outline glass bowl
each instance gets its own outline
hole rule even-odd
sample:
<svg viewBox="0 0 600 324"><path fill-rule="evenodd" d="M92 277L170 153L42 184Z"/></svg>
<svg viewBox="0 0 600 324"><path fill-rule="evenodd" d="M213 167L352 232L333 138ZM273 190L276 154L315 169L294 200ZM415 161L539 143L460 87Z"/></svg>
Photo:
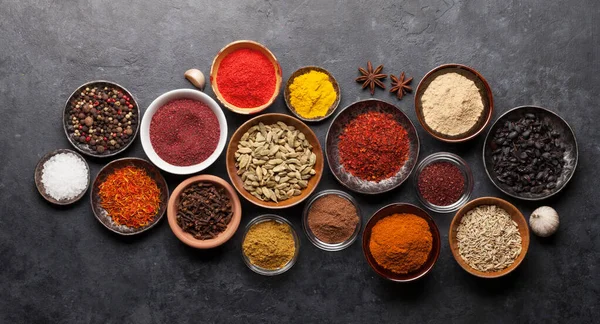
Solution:
<svg viewBox="0 0 600 324"><path fill-rule="evenodd" d="M256 217L250 221L247 225L245 229L244 234L242 241L242 245L250 228L255 225L262 222L271 221L275 221L279 223L287 224L290 228L295 244L295 251L293 256L291 260L284 266L280 268L272 270L260 267L251 263L250 259L246 256L244 252L242 246L242 257L246 265L253 271L259 274L266 276L273 276L281 274L289 270L296 262L298 257L300 246L300 241L296 231L293 226L289 221L282 217L277 215L271 214L265 214Z"/></svg>
<svg viewBox="0 0 600 324"><path fill-rule="evenodd" d="M455 154L446 152L439 152L430 155L423 159L417 166L413 181L417 197L423 206L435 212L442 213L449 213L457 210L464 204L469 201L472 193L474 180L471 170L465 160ZM458 167L462 173L465 180L464 184L463 193L461 197L457 201L452 204L444 206L436 205L426 200L422 195L419 189L419 178L425 167L436 162L448 162Z"/></svg>
<svg viewBox="0 0 600 324"><path fill-rule="evenodd" d="M361 212L358 204L352 196L345 192L337 190L324 190L313 196L307 203L304 209L302 221L304 231L310 242L317 247L326 251L339 251L346 248L355 242L362 227L362 221ZM358 217L358 222L355 230L351 236L345 241L338 243L330 243L324 242L317 238L308 225L308 214L314 202L327 195L337 195L348 200L353 204L357 211Z"/></svg>

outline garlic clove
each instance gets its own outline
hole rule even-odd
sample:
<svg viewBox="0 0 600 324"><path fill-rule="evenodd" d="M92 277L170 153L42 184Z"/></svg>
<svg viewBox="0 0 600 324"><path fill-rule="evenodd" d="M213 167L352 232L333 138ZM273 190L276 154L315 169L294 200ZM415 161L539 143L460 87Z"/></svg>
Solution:
<svg viewBox="0 0 600 324"><path fill-rule="evenodd" d="M529 219L529 224L532 231L537 235L541 237L547 237L555 233L559 226L559 217L557 212L553 208L546 206L542 206L533 211Z"/></svg>
<svg viewBox="0 0 600 324"><path fill-rule="evenodd" d="M203 90L205 86L205 77L204 75L200 70L196 69L190 69L186 71L184 75L186 79L190 81L195 87L202 91L204 91Z"/></svg>

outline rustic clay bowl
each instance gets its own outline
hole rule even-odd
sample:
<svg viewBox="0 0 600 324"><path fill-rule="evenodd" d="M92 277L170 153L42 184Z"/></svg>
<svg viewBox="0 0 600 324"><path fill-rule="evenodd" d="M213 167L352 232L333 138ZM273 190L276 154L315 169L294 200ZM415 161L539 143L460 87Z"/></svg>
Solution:
<svg viewBox="0 0 600 324"><path fill-rule="evenodd" d="M433 219L427 212L420 208L411 204L403 203L395 203L386 206L380 209L369 219L363 232L362 243L363 252L367 261L370 266L377 274L386 279L397 282L406 282L415 280L421 278L431 271L437 260L441 249L441 242L439 230ZM432 244L432 249L425 263L417 270L413 272L405 274L398 274L382 267L377 263L370 252L369 244L373 226L381 219L394 214L401 214L403 213L413 214L422 218L428 222L433 239Z"/></svg>
<svg viewBox="0 0 600 324"><path fill-rule="evenodd" d="M420 145L417 132L413 124L408 117L397 107L389 103L375 99L369 99L356 102L343 109L333 120L328 130L326 138L326 155L329 166L336 179L347 188L353 191L366 194L377 194L389 191L401 185L409 176L417 163ZM348 123L361 114L369 111L378 111L392 114L399 123L407 132L410 144L410 150L408 158L404 165L397 174L389 178L379 182L367 181L354 176L345 170L340 161L338 147L339 141L339 137Z"/></svg>
<svg viewBox="0 0 600 324"><path fill-rule="evenodd" d="M474 138L481 133L490 122L493 112L493 97L491 89L487 81L479 72L472 68L461 64L445 64L437 67L427 73L420 82L415 93L415 108L418 119L423 128L433 137L439 140L450 143L455 143L467 141ZM422 104L421 99L424 92L429 85L437 76L452 72L460 74L475 82L476 86L478 87L484 103L484 110L478 122L466 133L455 136L450 136L439 133L435 131L425 123L422 111Z"/></svg>
<svg viewBox="0 0 600 324"><path fill-rule="evenodd" d="M165 212L169 195L168 187L164 178L161 174L158 168L146 160L138 158L121 158L111 162L102 168L94 180L90 194L90 201L92 209L97 220L101 223L108 229L120 235L132 235L141 233L155 226L161 219ZM148 175L155 181L161 193L159 209L151 222L145 226L138 228L133 228L123 225L117 225L101 206L99 194L99 185L103 183L109 175L113 173L115 170L123 168L128 166L133 166L145 170Z"/></svg>
<svg viewBox="0 0 600 324"><path fill-rule="evenodd" d="M282 72L280 64L272 52L266 47L258 42L247 40L239 40L234 42L230 43L220 50L214 59L211 67L210 76L210 80L211 86L218 100L227 108L235 113L247 115L251 114L255 114L269 107L274 101L278 95L281 87L282 77ZM242 48L246 48L259 51L265 55L274 66L276 78L276 84L274 92L270 100L266 103L260 106L252 108L240 108L226 101L220 92L216 80L217 73L221 62L228 54Z"/></svg>
<svg viewBox="0 0 600 324"><path fill-rule="evenodd" d="M239 127L233 135L228 145L226 156L226 164L228 174L235 188L245 199L258 206L273 209L280 209L290 207L298 204L310 196L317 186L321 178L323 172L324 160L321 146L317 137L313 131L305 124L301 121L289 115L274 113L259 115L251 119ZM243 188L243 183L240 176L237 173L235 154L240 140L243 135L249 128L262 122L266 125L274 124L279 121L285 123L286 125L293 126L305 135L307 140L313 147L313 152L316 156L316 162L314 167L316 174L309 179L307 188L303 189L301 195L276 203L271 201L267 202L261 200L255 197Z"/></svg>
<svg viewBox="0 0 600 324"><path fill-rule="evenodd" d="M48 153L41 158L36 166L34 174L34 178L37 189L44 199L54 204L61 205L66 205L71 204L79 200L84 196L87 191L89 187L90 177L90 171L89 166L86 160L79 154L71 150L67 149L58 149ZM42 176L43 168L44 163L48 161L52 157L56 155L62 153L71 153L75 155L81 159L84 163L86 167L87 171L87 183L86 187L80 194L75 197L71 199L61 200L57 200L52 197L46 193L46 190L41 180Z"/></svg>
<svg viewBox="0 0 600 324"><path fill-rule="evenodd" d="M224 180L218 177L211 175L199 175L187 179L177 186L171 195L168 203L167 214L167 218L171 229L177 238L189 246L200 249L210 249L221 245L228 241L235 233L240 223L242 211L240 201L234 189ZM200 182L208 182L224 189L229 197L232 205L233 215L226 229L215 238L204 240L195 239L192 234L183 231L181 227L177 224L177 207L179 203L182 192L191 185L195 184Z"/></svg>
<svg viewBox="0 0 600 324"><path fill-rule="evenodd" d="M94 81L88 82L78 87L69 97L65 104L63 111L63 128L67 138L74 148L83 154L94 157L109 157L117 155L127 149L135 140L139 131L139 123L141 119L141 115L139 105L137 101L130 91L118 84L113 82L102 80L96 80ZM108 86L119 89L132 100L136 108L137 118L132 124L134 132L130 140L127 144L116 150L114 150L109 153L104 153L100 154L90 148L88 144L79 142L70 136L67 128L69 125L70 120L68 110L71 101L79 97L79 93L87 87L104 87Z"/></svg>
<svg viewBox="0 0 600 324"><path fill-rule="evenodd" d="M511 272L519 266L527 254L530 239L529 228L526 220L520 211L512 204L502 199L493 197L482 197L473 200L464 205L456 214L451 223L448 236L450 248L455 259L464 270L475 276L483 278L494 278L501 277ZM482 205L495 205L507 211L518 226L522 241L522 251L513 264L503 270L492 272L483 272L475 269L468 265L459 254L457 235L457 230L461 220L466 213L476 207Z"/></svg>
<svg viewBox="0 0 600 324"><path fill-rule="evenodd" d="M331 116L334 112L338 106L341 99L341 97L339 85L336 80L331 73L323 68L316 66L307 66L301 68L297 70L288 78L284 91L284 98L287 106L290 111L298 118L306 122L318 122L323 120ZM311 71L316 71L321 72L327 74L336 94L336 98L332 105L328 109L327 113L323 117L311 118L305 118L298 114L295 109L292 105L290 101L290 89L289 89L295 78L302 75L310 72Z"/></svg>
<svg viewBox="0 0 600 324"><path fill-rule="evenodd" d="M578 160L578 147L575 135L573 130L565 120L555 113L545 108L534 106L520 106L512 109L500 116L490 129L486 137L483 149L483 160L486 173L493 184L504 193L515 198L532 201L545 199L554 195L562 190L571 179L575 171ZM564 157L566 162L561 175L558 178L556 187L550 190L546 189L540 193L536 194L530 193L518 193L511 189L511 187L499 181L498 176L494 171L492 154L493 148L492 139L498 128L501 128L505 122L518 120L528 113L534 113L552 125L554 129L560 133L564 141L566 150Z"/></svg>

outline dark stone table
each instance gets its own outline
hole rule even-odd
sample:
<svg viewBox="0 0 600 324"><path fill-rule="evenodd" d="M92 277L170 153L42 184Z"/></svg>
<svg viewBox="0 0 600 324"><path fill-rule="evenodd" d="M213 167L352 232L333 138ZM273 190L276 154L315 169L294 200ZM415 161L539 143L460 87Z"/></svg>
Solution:
<svg viewBox="0 0 600 324"><path fill-rule="evenodd" d="M600 287L598 187L600 154L597 97L600 84L598 20L600 9L599 1L463 1L441 0L407 1L234 1L19 1L1 0L0 5L0 291L0 323L208 323L217 322L324 323L545 322L584 323L598 320ZM154 98L169 90L192 87L183 77L184 71L195 66L208 74L213 57L225 44L238 39L252 39L267 45L279 59L286 79L297 67L316 64L330 70L342 85L342 108L355 101L371 97L354 82L358 66L365 66L368 59L385 66L385 73L405 72L415 78L414 87L425 73L439 64L457 62L475 67L489 80L495 100L494 120L505 111L518 105L535 104L555 110L572 125L579 141L580 161L576 174L563 193L542 203L528 203L508 197L492 186L483 169L481 154L484 135L463 145L448 145L433 139L418 125L422 157L441 150L457 153L469 162L476 176L474 196L499 196L517 205L527 216L540 204L555 206L562 218L558 235L546 240L532 236L529 252L523 264L512 275L496 280L482 280L467 274L453 259L446 238L452 215L433 214L442 234L442 252L431 274L411 284L393 284L377 277L364 260L359 242L342 252L330 253L315 248L301 232L302 246L298 262L287 274L272 278L262 277L248 270L241 259L241 230L223 247L203 252L186 247L173 235L165 219L146 234L123 238L108 231L94 218L87 197L71 207L57 207L45 202L34 187L33 170L39 158L55 148L70 148L60 122L65 99L82 83L96 79L112 80L132 90L144 111ZM377 209L391 202L418 203L410 180L392 192L376 196L354 195L363 207L365 220ZM394 103L416 122L412 94L400 101L381 89L373 97ZM269 212L244 201L241 229L255 216ZM301 206L276 212L289 219L300 230ZM226 178L224 154L205 172ZM225 111L231 135L247 118ZM341 188L327 168L318 189ZM139 139L120 157L144 155ZM322 143L331 119L313 126ZM288 112L281 95L268 112ZM109 160L89 160L93 176ZM171 191L184 177L166 175Z"/></svg>

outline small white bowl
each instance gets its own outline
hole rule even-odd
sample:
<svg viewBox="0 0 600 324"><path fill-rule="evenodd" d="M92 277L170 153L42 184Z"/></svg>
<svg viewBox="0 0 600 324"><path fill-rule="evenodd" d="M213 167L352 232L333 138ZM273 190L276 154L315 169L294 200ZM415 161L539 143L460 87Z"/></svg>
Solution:
<svg viewBox="0 0 600 324"><path fill-rule="evenodd" d="M197 173L209 167L221 154L225 147L227 140L227 122L224 113L216 102L210 97L204 93L196 90L188 89L177 89L165 93L161 95L152 102L145 112L141 121L140 134L142 146L145 153L153 164L165 171L174 174L179 174L183 175ZM150 126L153 116L157 110L169 102L178 99L191 99L205 103L215 114L219 123L220 129L219 141L215 150L206 160L201 163L189 166L176 166L169 163L160 158L153 148L150 139Z"/></svg>

